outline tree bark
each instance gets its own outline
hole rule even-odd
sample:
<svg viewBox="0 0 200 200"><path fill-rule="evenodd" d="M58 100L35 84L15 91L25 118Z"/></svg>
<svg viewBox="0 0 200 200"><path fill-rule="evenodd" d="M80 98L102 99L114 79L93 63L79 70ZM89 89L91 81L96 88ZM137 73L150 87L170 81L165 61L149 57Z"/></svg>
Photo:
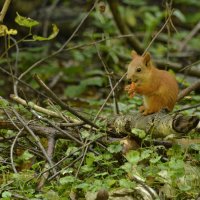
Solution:
<svg viewBox="0 0 200 200"><path fill-rule="evenodd" d="M108 117L107 124L108 130L113 132L114 133L119 136L131 135L135 134L131 132L135 128L144 130L147 134L151 134L153 138L164 138L169 135L173 134L177 137L183 136L184 135L193 129L197 126L199 122L199 118L196 116L184 116L180 114L168 114L164 112L158 112L160 113L150 114L152 115L143 116L139 113L128 114L126 115L119 115L109 118Z"/></svg>

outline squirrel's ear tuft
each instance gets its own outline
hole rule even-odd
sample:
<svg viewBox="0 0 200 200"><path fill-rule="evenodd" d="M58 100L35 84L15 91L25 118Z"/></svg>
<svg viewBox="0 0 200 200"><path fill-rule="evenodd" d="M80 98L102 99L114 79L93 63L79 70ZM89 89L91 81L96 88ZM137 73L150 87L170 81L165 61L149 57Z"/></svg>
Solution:
<svg viewBox="0 0 200 200"><path fill-rule="evenodd" d="M131 52L131 56L134 60L135 56L137 56L138 55L136 51L132 50Z"/></svg>
<svg viewBox="0 0 200 200"><path fill-rule="evenodd" d="M150 53L148 52L144 54L143 59L145 65L148 66L149 66L149 65L151 58Z"/></svg>

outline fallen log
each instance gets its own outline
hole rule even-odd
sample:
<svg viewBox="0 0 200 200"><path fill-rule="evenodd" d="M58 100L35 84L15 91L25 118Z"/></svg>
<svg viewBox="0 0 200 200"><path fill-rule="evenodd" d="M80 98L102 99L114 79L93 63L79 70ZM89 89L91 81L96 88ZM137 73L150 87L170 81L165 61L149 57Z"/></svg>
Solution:
<svg viewBox="0 0 200 200"><path fill-rule="evenodd" d="M143 130L148 134L151 134L153 138L164 138L172 134L176 136L176 137L180 137L186 134L192 130L192 129L196 128L199 122L199 118L196 116L183 116L185 115L175 113L173 114L162 111L162 112L157 113L145 116L144 116L139 113L135 113L123 115L119 115L108 118L107 122L107 126L108 130L116 134L116 136L122 136L133 135L132 130L135 128Z"/></svg>

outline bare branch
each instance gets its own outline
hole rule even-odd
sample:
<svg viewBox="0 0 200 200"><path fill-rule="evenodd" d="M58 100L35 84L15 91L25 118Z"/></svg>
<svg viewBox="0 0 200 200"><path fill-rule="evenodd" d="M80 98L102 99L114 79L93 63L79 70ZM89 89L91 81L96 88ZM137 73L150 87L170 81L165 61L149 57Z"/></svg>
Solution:
<svg viewBox="0 0 200 200"><path fill-rule="evenodd" d="M192 91L200 89L200 81L198 81L194 83L185 89L183 90L179 93L177 101L180 101L182 99L187 95L191 93Z"/></svg>
<svg viewBox="0 0 200 200"><path fill-rule="evenodd" d="M51 90L47 86L39 77L40 76L35 75L34 77L35 79L42 88L47 92L50 97L64 109L65 109L77 117L93 127L98 128L98 126L88 119L87 119L78 113L72 108L59 99L55 93Z"/></svg>
<svg viewBox="0 0 200 200"><path fill-rule="evenodd" d="M5 0L3 7L0 13L0 23L3 23L4 18L8 9L11 2L11 0Z"/></svg>

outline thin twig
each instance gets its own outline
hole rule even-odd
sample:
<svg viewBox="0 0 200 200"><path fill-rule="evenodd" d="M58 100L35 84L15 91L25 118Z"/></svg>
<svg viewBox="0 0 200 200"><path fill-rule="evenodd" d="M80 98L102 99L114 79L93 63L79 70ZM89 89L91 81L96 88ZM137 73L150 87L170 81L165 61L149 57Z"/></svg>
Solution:
<svg viewBox="0 0 200 200"><path fill-rule="evenodd" d="M185 108L183 108L172 112L175 113L187 110L200 107L200 104L197 104L193 106L189 106Z"/></svg>
<svg viewBox="0 0 200 200"><path fill-rule="evenodd" d="M10 96L11 99L20 104L24 106L29 107L39 112L47 115L48 116L59 118L61 118L61 116L57 113L51 110L46 109L37 105L32 102L27 102L23 99L18 96L16 96L12 94Z"/></svg>
<svg viewBox="0 0 200 200"><path fill-rule="evenodd" d="M99 116L106 104L113 92L125 77L127 74L128 73L124 73L122 76L114 86L110 92L102 105L96 115L93 121L97 121L96 120Z"/></svg>
<svg viewBox="0 0 200 200"><path fill-rule="evenodd" d="M200 89L200 81L198 81L194 83L185 89L180 92L178 96L177 101L179 101L185 97L185 96L189 94L193 91L199 89Z"/></svg>
<svg viewBox="0 0 200 200"><path fill-rule="evenodd" d="M78 113L72 108L68 105L66 104L58 98L56 94L49 88L48 87L39 77L40 76L35 75L34 77L35 79L42 88L47 92L50 97L64 109L65 109L83 121L88 124L92 126L92 127L99 128L98 126L88 119L84 117Z"/></svg>
<svg viewBox="0 0 200 200"><path fill-rule="evenodd" d="M53 154L55 146L56 141L54 136L52 135L51 134L48 138L48 143L47 154L51 160L53 158ZM37 191L40 191L41 189L44 185L49 175L49 169L47 172L43 173L43 175L40 181L37 186ZM43 170L44 172L46 168L47 169L50 167L48 163L46 163L44 168ZM56 172L55 172L54 175L58 173ZM54 168L55 170L55 167Z"/></svg>
<svg viewBox="0 0 200 200"><path fill-rule="evenodd" d="M11 2L11 0L5 0L3 7L0 13L0 23L3 23L3 21L8 9Z"/></svg>
<svg viewBox="0 0 200 200"><path fill-rule="evenodd" d="M24 128L22 128L17 134L14 139L11 146L10 151L10 155L11 163L14 173L18 173L15 167L14 162L13 155L14 147L17 141L17 140L21 134L24 130Z"/></svg>
<svg viewBox="0 0 200 200"><path fill-rule="evenodd" d="M80 28L85 21L88 17L90 14L94 9L95 8L98 1L99 0L96 0L91 8L81 21L72 34L64 44L55 52L50 55L47 56L41 59L36 62L21 74L18 78L18 79L22 79L23 77L37 66L46 60L60 53L69 43L73 38Z"/></svg>
<svg viewBox="0 0 200 200"><path fill-rule="evenodd" d="M173 9L170 14L169 12L169 15L167 19L161 28L155 35L151 41L146 48L142 55L144 55L148 50L154 41L163 30L170 20L172 15L173 15Z"/></svg>
<svg viewBox="0 0 200 200"><path fill-rule="evenodd" d="M104 61L98 48L96 44L95 43L95 47L97 51L98 56L103 66L108 78L111 90L113 89L113 84L111 79L110 72L109 72L107 67ZM114 112L115 114L119 114L119 109L115 93L114 89L112 94L113 96Z"/></svg>
<svg viewBox="0 0 200 200"><path fill-rule="evenodd" d="M10 39L14 42L16 49L16 55L14 69L13 80L14 78L13 86L13 91L16 96L18 96L18 93L16 85L17 79L16 81L15 77L17 77L18 71L18 65L19 51L19 47L17 42L14 38L10 36Z"/></svg>
<svg viewBox="0 0 200 200"><path fill-rule="evenodd" d="M20 116L17 111L13 108L13 110L12 110L15 115L19 121L23 124L24 128L28 131L35 140L40 149L48 162L49 162L50 166L53 166L53 164L51 160L47 154L47 153L44 148L43 146L36 135L34 133L25 122L23 118L21 117ZM53 172L55 172L54 170L53 168Z"/></svg>
<svg viewBox="0 0 200 200"><path fill-rule="evenodd" d="M200 60L196 61L195 62L188 65L180 69L178 72L181 72L187 70L193 66L199 64L200 62Z"/></svg>
<svg viewBox="0 0 200 200"><path fill-rule="evenodd" d="M104 102L100 108L98 112L93 120L93 122L97 122L96 121L103 109L110 97L113 93L113 92L122 80L123 80L127 73L125 73L115 85L111 90L109 94ZM86 146L83 152L83 156L80 164L78 169L76 173L76 177L77 177L80 169L84 160L85 160L85 158L89 145L90 144L86 145L87 144L87 140L86 139L85 144ZM91 127L89 132L91 133L92 129Z"/></svg>
<svg viewBox="0 0 200 200"><path fill-rule="evenodd" d="M24 128L20 129L17 125L12 119L8 112L7 113L6 109L3 108L4 111L7 116L13 125L18 131L18 132L13 141L10 149L10 155L11 165L13 169L14 173L18 173L16 169L14 164L13 153L14 148L15 144L16 143L18 138L21 134L23 132Z"/></svg>
<svg viewBox="0 0 200 200"><path fill-rule="evenodd" d="M59 131L68 137L72 140L76 142L81 145L83 145L83 143L76 138L60 128L60 127L57 126L53 123L47 119L43 117L42 116L37 114L38 113L33 110L30 110L32 114L38 118L40 120L44 122L45 122L53 127L57 130Z"/></svg>
<svg viewBox="0 0 200 200"><path fill-rule="evenodd" d="M67 169L72 166L77 162L84 156L82 155L81 155L74 160L67 166L63 168L55 174L48 178L48 181L50 181L60 174L62 171Z"/></svg>
<svg viewBox="0 0 200 200"><path fill-rule="evenodd" d="M93 143L100 138L97 138L92 141L90 141L86 144L85 144L74 151L68 155L64 157L51 167L48 169L42 172L38 175L38 178L44 173L59 165L60 164L68 158L72 156L76 153L80 151L80 150L84 148L88 145L92 144ZM106 135L104 134L100 137L104 137ZM31 179L29 181L33 179L31 177ZM56 176L58 175L57 173Z"/></svg>
<svg viewBox="0 0 200 200"><path fill-rule="evenodd" d="M16 79L21 83L27 87L32 90L36 93L42 96L47 98L48 97L44 95L44 94L37 90L33 88L28 84L22 80L19 80L18 77L17 78L14 74L13 76L16 81ZM12 76L12 74L6 70L4 68L0 67L0 70L4 73L10 76Z"/></svg>
<svg viewBox="0 0 200 200"><path fill-rule="evenodd" d="M192 38L195 34L197 34L200 29L200 20L188 35L187 35L184 41L183 40L179 48L179 51L183 51L184 48L187 44Z"/></svg>

